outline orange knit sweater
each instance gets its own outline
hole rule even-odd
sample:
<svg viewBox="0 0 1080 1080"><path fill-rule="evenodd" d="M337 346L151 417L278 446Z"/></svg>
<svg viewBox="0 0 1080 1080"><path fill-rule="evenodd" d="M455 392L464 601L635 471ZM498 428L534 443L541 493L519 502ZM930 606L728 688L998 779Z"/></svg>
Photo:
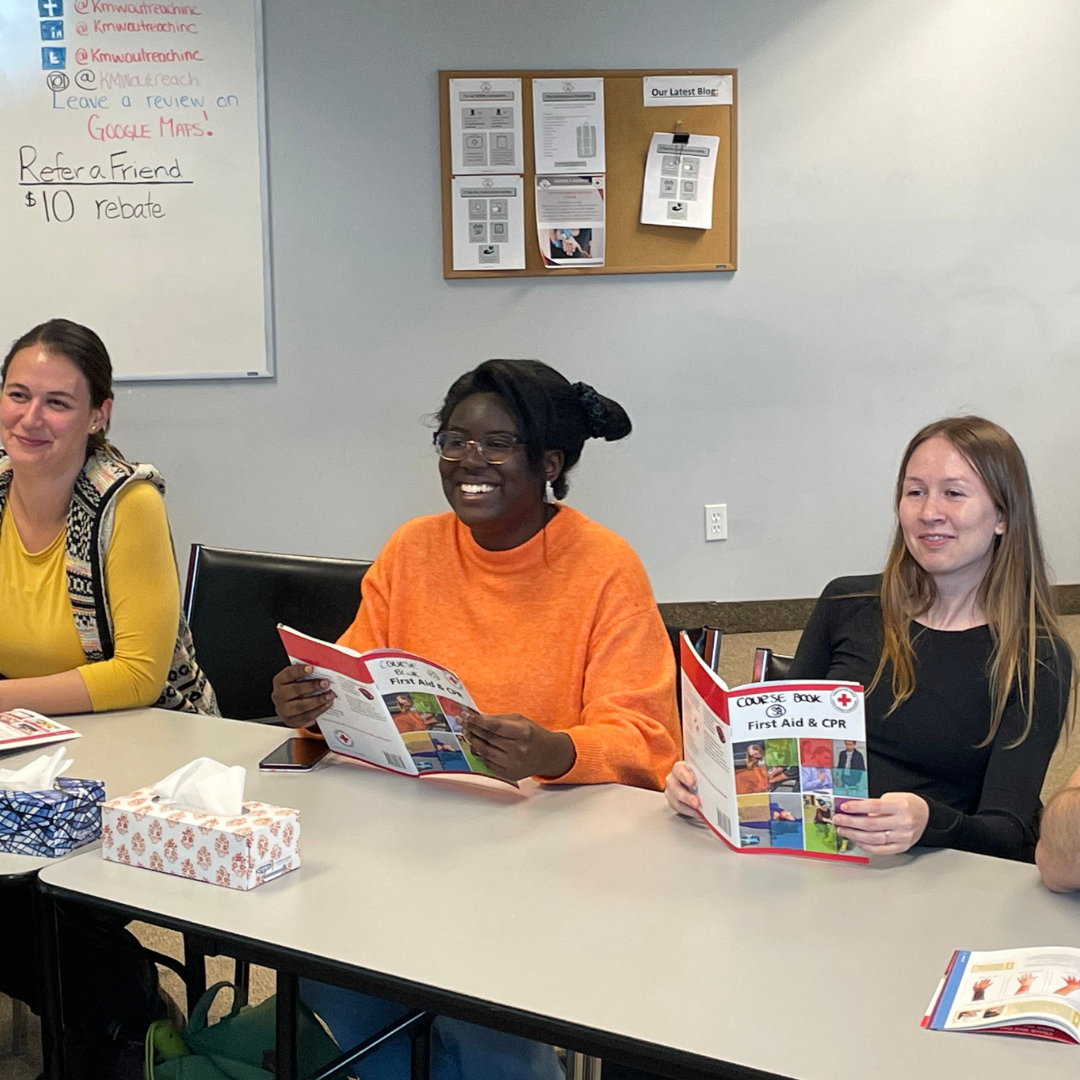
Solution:
<svg viewBox="0 0 1080 1080"><path fill-rule="evenodd" d="M567 731L576 746L577 761L559 783L618 783L658 789L682 749L674 691L674 657L643 566L626 541L569 507L562 505L543 531L515 549L493 552L481 548L453 513L414 519L396 531L362 580L362 603L354 622L338 642L359 651L380 647L402 648L447 666L464 681L481 712L518 713L553 731Z"/></svg>

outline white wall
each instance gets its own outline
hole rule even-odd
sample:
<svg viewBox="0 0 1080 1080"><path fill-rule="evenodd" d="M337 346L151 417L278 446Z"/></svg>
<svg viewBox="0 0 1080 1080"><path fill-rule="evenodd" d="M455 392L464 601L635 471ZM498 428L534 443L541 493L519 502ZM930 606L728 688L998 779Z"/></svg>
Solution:
<svg viewBox="0 0 1080 1080"><path fill-rule="evenodd" d="M423 414L433 411L453 378L489 355L537 356L625 403L637 430L624 444L588 443L569 500L630 539L644 558L660 600L765 598L814 595L830 577L879 567L890 525L890 488L903 444L923 421L962 410L983 412L1009 427L1027 453L1058 581L1080 581L1080 207L1080 5L1068 0L616 0L266 0L267 68L278 366L275 383L122 386L114 433L128 455L157 463L170 481L169 507L182 562L189 541L369 558L400 521L443 506ZM733 274L446 283L441 277L437 93L438 68L591 67L735 66L740 70L739 271ZM731 540L704 544L702 504L727 501Z"/></svg>

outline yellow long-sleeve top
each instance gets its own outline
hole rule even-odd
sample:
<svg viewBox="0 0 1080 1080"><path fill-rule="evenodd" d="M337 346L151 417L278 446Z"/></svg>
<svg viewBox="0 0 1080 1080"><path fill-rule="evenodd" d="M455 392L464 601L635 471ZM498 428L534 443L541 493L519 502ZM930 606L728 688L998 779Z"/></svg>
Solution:
<svg viewBox="0 0 1080 1080"><path fill-rule="evenodd" d="M87 688L95 712L154 704L166 682L176 640L179 617L179 586L163 497L151 482L132 482L116 496L115 523L104 567L105 591L112 618L115 650L112 659L88 664L74 623L66 575L65 530L43 551L33 553L26 551L7 506L0 524L0 674L9 679L45 676L77 668Z"/></svg>

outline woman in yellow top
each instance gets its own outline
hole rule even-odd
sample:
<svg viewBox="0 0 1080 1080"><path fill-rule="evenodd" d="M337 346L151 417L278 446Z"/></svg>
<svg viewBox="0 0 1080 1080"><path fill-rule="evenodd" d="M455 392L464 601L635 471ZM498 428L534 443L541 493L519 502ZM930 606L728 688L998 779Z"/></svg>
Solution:
<svg viewBox="0 0 1080 1080"><path fill-rule="evenodd" d="M51 715L153 705L185 711L217 714L212 690L195 663L190 635L180 612L179 584L163 498L164 484L152 466L129 464L106 440L113 402L110 358L100 338L88 328L61 318L37 326L16 341L3 362L0 407L0 607L0 711L25 706Z"/></svg>
<svg viewBox="0 0 1080 1080"><path fill-rule="evenodd" d="M98 336L87 328L59 318L36 327L15 342L0 369L0 674L0 711L25 707L52 715L154 705L186 711L216 713L213 692L196 665L187 627L180 614L179 586L160 478L153 467L128 463L106 440L113 400L110 357ZM139 1042L150 1021L163 1014L154 972L119 918L87 916L74 909L63 913L61 937L65 1002L76 1024L67 1050L73 1076L142 1076ZM39 968L32 935L7 934L0 972L0 989L40 1010ZM18 881L0 887L0 922L16 929L32 925L33 907L29 885Z"/></svg>

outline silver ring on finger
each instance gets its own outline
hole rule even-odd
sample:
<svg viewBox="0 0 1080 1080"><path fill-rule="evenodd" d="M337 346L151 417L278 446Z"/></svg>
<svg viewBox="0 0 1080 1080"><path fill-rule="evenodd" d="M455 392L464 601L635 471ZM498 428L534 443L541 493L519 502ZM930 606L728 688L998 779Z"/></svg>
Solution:
<svg viewBox="0 0 1080 1080"><path fill-rule="evenodd" d="M887 845L890 841L890 830L886 829L885 832L885 842Z"/></svg>

